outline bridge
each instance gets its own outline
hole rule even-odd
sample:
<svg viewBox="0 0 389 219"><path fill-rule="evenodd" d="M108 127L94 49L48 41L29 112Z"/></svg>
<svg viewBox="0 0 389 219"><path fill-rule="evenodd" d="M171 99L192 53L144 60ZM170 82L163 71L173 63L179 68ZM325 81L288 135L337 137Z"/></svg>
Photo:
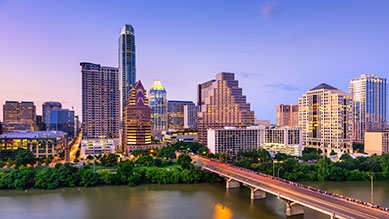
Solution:
<svg viewBox="0 0 389 219"><path fill-rule="evenodd" d="M197 167L216 174L226 179L226 188L228 189L239 188L243 184L251 189L251 199L264 199L268 193L274 195L286 203L286 216L291 216L303 214L304 210L303 206L323 213L330 216L331 219L340 218L363 218L376 219L389 218L389 212L380 209L365 205L359 204L353 201L347 199L351 198L337 195L335 196L331 193L322 191L322 192L315 191L310 187L284 180L280 180L264 174L260 174L237 167L212 161L195 155L191 155L192 159Z"/></svg>

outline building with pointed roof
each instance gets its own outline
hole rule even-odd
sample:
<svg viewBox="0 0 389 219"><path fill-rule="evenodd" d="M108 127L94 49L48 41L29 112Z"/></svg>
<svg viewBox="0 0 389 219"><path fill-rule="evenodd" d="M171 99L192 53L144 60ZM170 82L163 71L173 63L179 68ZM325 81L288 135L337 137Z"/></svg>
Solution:
<svg viewBox="0 0 389 219"><path fill-rule="evenodd" d="M160 80L155 80L152 86L149 91L149 100L151 112L151 129L153 130L157 130L161 131L167 129L167 93Z"/></svg>
<svg viewBox="0 0 389 219"><path fill-rule="evenodd" d="M128 94L126 106L124 113L124 142L127 147L127 151L132 151L138 149L144 149L144 146L151 144L151 136L150 115L150 111L149 104L148 100L146 96L146 90L142 85L141 81L137 81Z"/></svg>
<svg viewBox="0 0 389 219"><path fill-rule="evenodd" d="M299 125L302 129L302 135L303 147L307 147L318 148L329 154L332 151L340 153L348 152L352 152L352 99L350 95L327 84L323 83L306 92L299 100Z"/></svg>

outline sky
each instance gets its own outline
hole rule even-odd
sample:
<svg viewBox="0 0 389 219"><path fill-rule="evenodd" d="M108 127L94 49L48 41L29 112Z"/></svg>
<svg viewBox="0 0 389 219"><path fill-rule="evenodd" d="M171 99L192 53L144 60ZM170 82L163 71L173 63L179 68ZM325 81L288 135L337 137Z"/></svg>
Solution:
<svg viewBox="0 0 389 219"><path fill-rule="evenodd" d="M41 106L44 101L60 101L66 109L74 107L77 115L82 115L80 62L90 62L118 67L118 47L119 29L124 24L131 24L135 29L137 80L141 80L148 90L155 79L159 79L167 90L168 100L196 100L197 84L213 79L218 72L234 72L257 118L276 122L276 105L297 103L299 98L308 90L323 82L327 83L341 90L348 91L349 80L363 74L372 74L389 78L389 1L362 0L325 0L321 1L303 0L184 0L95 1L9 0L0 0L0 103L4 104L6 100L34 101L37 107L37 113L41 114Z"/></svg>

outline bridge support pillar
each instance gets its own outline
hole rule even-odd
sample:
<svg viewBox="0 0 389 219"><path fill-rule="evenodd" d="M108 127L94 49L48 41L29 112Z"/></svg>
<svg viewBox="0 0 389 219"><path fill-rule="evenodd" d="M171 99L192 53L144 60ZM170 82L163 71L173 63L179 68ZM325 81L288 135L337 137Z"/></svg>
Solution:
<svg viewBox="0 0 389 219"><path fill-rule="evenodd" d="M266 194L265 192L260 190L256 188L250 188L251 190L251 199L253 200L258 199L262 199L266 198Z"/></svg>
<svg viewBox="0 0 389 219"><path fill-rule="evenodd" d="M227 189L234 188L238 188L240 187L240 183L239 182L234 180L230 178L231 179L226 179L226 187Z"/></svg>
<svg viewBox="0 0 389 219"><path fill-rule="evenodd" d="M302 206L294 202L287 201L286 204L286 216L291 216L304 214L304 211Z"/></svg>

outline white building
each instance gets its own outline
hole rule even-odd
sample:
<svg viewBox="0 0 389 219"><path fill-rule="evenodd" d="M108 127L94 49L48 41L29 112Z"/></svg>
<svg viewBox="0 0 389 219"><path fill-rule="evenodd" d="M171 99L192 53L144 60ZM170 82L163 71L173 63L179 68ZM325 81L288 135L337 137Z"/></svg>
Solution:
<svg viewBox="0 0 389 219"><path fill-rule="evenodd" d="M299 100L299 126L302 130L302 143L304 147L318 148L329 154L333 150L339 153L348 153L352 152L352 98L350 94L339 90L327 84L324 83L306 92Z"/></svg>
<svg viewBox="0 0 389 219"><path fill-rule="evenodd" d="M115 144L114 139L83 139L81 143L81 157L86 157L89 155L94 156L103 154L108 153L115 153Z"/></svg>
<svg viewBox="0 0 389 219"><path fill-rule="evenodd" d="M281 127L283 128L275 127L266 128L263 126L252 126L247 128L241 128L229 127L214 129L208 129L208 141L207 145L212 153L221 153L226 152L233 156L235 156L239 150L249 150L263 148L274 153L283 153L295 156L301 156L302 146L302 138L301 129L296 127L297 128Z"/></svg>

